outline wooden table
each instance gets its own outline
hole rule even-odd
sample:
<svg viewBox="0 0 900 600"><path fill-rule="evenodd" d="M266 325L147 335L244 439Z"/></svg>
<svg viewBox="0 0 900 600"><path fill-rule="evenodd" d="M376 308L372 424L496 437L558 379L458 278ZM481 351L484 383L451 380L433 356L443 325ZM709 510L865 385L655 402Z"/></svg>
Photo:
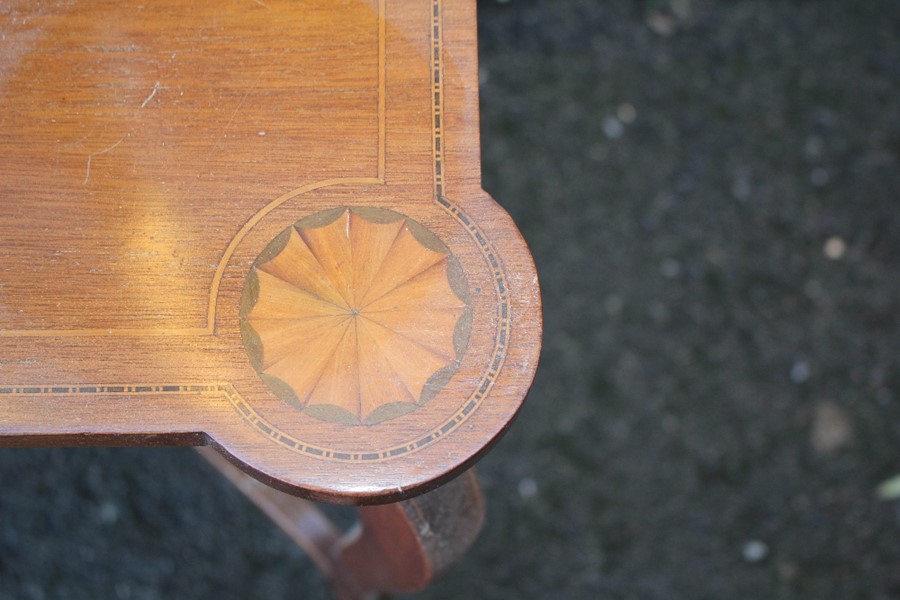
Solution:
<svg viewBox="0 0 900 600"><path fill-rule="evenodd" d="M208 445L266 485L303 498L347 505L403 501L449 480L470 466L511 423L532 381L540 349L540 299L534 265L522 239L507 214L480 188L475 2L440 0L336 0L125 3L101 0L66 4L16 1L0 6L0 444L7 446L86 445Z"/></svg>

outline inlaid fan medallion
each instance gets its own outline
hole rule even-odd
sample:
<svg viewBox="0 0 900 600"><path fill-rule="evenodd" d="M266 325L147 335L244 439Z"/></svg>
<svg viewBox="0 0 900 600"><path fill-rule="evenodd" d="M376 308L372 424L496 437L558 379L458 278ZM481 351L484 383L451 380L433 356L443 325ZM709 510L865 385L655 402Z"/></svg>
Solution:
<svg viewBox="0 0 900 600"><path fill-rule="evenodd" d="M244 345L255 369L277 397L311 415L327 421L355 424L374 424L411 412L435 396L458 368L468 337L471 321L468 290L461 267L443 243L422 225L394 211L371 208L341 208L312 215L283 231L260 253L247 278L241 304L241 326Z"/></svg>

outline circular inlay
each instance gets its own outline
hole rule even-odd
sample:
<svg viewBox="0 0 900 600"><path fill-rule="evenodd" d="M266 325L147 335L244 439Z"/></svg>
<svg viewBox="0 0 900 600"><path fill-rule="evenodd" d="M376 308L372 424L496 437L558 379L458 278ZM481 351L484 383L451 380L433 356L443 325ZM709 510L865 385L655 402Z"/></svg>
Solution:
<svg viewBox="0 0 900 600"><path fill-rule="evenodd" d="M409 413L432 399L457 371L472 326L468 287L461 266L437 236L405 215L383 209L354 207L321 212L299 221L274 238L256 259L246 279L240 307L241 334L250 362L273 393L287 403L321 420L350 424L374 424Z"/></svg>

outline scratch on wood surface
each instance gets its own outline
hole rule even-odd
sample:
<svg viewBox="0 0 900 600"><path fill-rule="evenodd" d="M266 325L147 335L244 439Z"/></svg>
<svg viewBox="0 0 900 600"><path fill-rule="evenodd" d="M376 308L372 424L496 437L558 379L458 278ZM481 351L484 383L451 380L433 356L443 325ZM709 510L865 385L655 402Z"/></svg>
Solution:
<svg viewBox="0 0 900 600"><path fill-rule="evenodd" d="M146 99L141 103L141 108L147 107L146 106L155 96L160 88L160 83L158 80L154 85L150 93Z"/></svg>
<svg viewBox="0 0 900 600"><path fill-rule="evenodd" d="M223 138L227 138L227 133L249 95L256 90L262 78L268 71L260 71L250 88L245 91L240 98L225 126L223 127L221 136L217 136L215 141L210 149L207 153L204 159L204 165L208 165L211 157L216 152ZM196 179L187 188L186 193L192 192ZM216 107L215 111L218 111L221 101Z"/></svg>
<svg viewBox="0 0 900 600"><path fill-rule="evenodd" d="M104 154L111 151L117 147L128 136L126 135L121 138L116 142L110 146L100 151L88 154L86 166L86 175L84 180L83 185L86 185L89 179L90 175L91 166L92 158L99 155Z"/></svg>

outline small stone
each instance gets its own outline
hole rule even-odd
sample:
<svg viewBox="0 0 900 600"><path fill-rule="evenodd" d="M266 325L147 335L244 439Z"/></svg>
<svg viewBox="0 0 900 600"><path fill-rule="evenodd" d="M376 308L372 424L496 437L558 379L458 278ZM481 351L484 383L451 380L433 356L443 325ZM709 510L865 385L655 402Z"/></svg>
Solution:
<svg viewBox="0 0 900 600"><path fill-rule="evenodd" d="M678 175L675 180L674 186L677 192L682 193L686 193L692 191L695 186L695 178L690 172L683 172Z"/></svg>
<svg viewBox="0 0 900 600"><path fill-rule="evenodd" d="M768 555L769 549L765 542L758 540L751 540L744 544L742 551L743 559L749 563L758 563L764 560Z"/></svg>
<svg viewBox="0 0 900 600"><path fill-rule="evenodd" d="M634 106L629 103L622 103L617 109L616 115L621 122L625 124L630 124L634 122L637 116L637 112Z"/></svg>
<svg viewBox="0 0 900 600"><path fill-rule="evenodd" d="M900 499L900 475L896 475L882 482L877 489L877 494L880 499L886 501L890 501Z"/></svg>
<svg viewBox="0 0 900 600"><path fill-rule="evenodd" d="M668 36L675 32L675 20L657 11L654 11L647 15L646 22L647 25L653 32L663 36Z"/></svg>
<svg viewBox="0 0 900 600"><path fill-rule="evenodd" d="M112 502L104 502L100 508L99 515L99 521L104 524L113 524L118 520L119 514L119 508Z"/></svg>
<svg viewBox="0 0 900 600"><path fill-rule="evenodd" d="M620 314L624 306L624 302L622 298L615 294L611 294L604 299L604 308L609 316L616 316Z"/></svg>
<svg viewBox="0 0 900 600"><path fill-rule="evenodd" d="M797 360L792 366L790 370L790 378L793 383L797 384L801 384L807 381L812 373L809 364L804 360Z"/></svg>
<svg viewBox="0 0 900 600"><path fill-rule="evenodd" d="M823 168L820 167L813 170L810 175L810 183L815 187L821 188L825 186L830 180L830 176L828 172Z"/></svg>
<svg viewBox="0 0 900 600"><path fill-rule="evenodd" d="M538 486L535 480L530 477L525 477L519 481L517 488L520 495L524 500L535 496L538 492Z"/></svg>
<svg viewBox="0 0 900 600"><path fill-rule="evenodd" d="M819 300L826 296L825 290L821 283L817 280L811 279L804 284L804 293L810 300Z"/></svg>
<svg viewBox="0 0 900 600"><path fill-rule="evenodd" d="M834 402L826 401L816 405L814 412L810 435L810 441L813 448L819 455L829 455L839 450L850 442L853 433L851 421L846 412Z"/></svg>
<svg viewBox="0 0 900 600"><path fill-rule="evenodd" d="M811 508L811 501L808 495L801 493L794 496L791 500L791 506L794 511L801 512L808 512Z"/></svg>
<svg viewBox="0 0 900 600"><path fill-rule="evenodd" d="M625 128L621 121L617 118L613 116L610 116L605 118L602 124L602 128L605 135L610 139L618 139L624 134Z"/></svg>
<svg viewBox="0 0 900 600"><path fill-rule="evenodd" d="M828 238L823 246L823 252L826 257L832 260L839 260L844 257L847 247L846 243L840 236L833 236Z"/></svg>
<svg viewBox="0 0 900 600"><path fill-rule="evenodd" d="M804 152L807 158L813 159L821 156L824 147L824 143L821 137L817 136L811 136L806 141L804 147Z"/></svg>
<svg viewBox="0 0 900 600"><path fill-rule="evenodd" d="M131 588L129 584L125 582L118 582L115 586L116 597L122 600L128 599L132 597L132 592Z"/></svg>
<svg viewBox="0 0 900 600"><path fill-rule="evenodd" d="M658 324L665 324L670 319L670 312L667 306L662 302L658 301L654 301L649 304L648 311L652 319Z"/></svg>
<svg viewBox="0 0 900 600"><path fill-rule="evenodd" d="M667 258L660 264L660 271L663 276L670 279L676 278L681 272L681 264L676 260L671 258Z"/></svg>
<svg viewBox="0 0 900 600"><path fill-rule="evenodd" d="M28 582L24 587L28 598L31 600L42 600L47 597L44 589L37 584L32 582Z"/></svg>
<svg viewBox="0 0 900 600"><path fill-rule="evenodd" d="M876 365L869 370L867 381L869 385L876 388L883 386L887 380L887 370L880 365Z"/></svg>
<svg viewBox="0 0 900 600"><path fill-rule="evenodd" d="M629 436L631 432L631 428L627 421L623 419L614 419L609 422L607 429L611 438L620 441L625 441Z"/></svg>
<svg viewBox="0 0 900 600"><path fill-rule="evenodd" d="M96 552L94 548L88 545L85 545L78 548L78 553L81 560L87 562L93 562L96 558Z"/></svg>
<svg viewBox="0 0 900 600"><path fill-rule="evenodd" d="M745 177L738 177L733 182L730 190L733 197L738 200L743 201L750 198L752 190L749 178Z"/></svg>
<svg viewBox="0 0 900 600"><path fill-rule="evenodd" d="M779 577L782 581L789 582L793 581L797 578L798 572L798 568L794 563L784 561L779 563L777 569Z"/></svg>
<svg viewBox="0 0 900 600"><path fill-rule="evenodd" d="M608 148L603 144L597 143L590 146L588 150L588 155L591 160L595 162L601 162L607 157L608 153Z"/></svg>
<svg viewBox="0 0 900 600"><path fill-rule="evenodd" d="M669 0L669 4L672 11L677 18L682 21L689 18L693 11L692 4L695 0Z"/></svg>

